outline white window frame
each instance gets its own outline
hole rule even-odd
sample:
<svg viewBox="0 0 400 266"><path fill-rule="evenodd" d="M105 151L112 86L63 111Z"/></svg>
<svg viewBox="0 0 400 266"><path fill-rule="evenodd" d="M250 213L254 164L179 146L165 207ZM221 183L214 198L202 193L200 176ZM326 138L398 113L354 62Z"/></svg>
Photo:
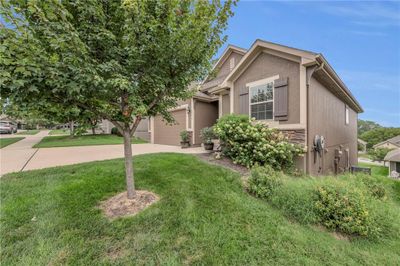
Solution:
<svg viewBox="0 0 400 266"><path fill-rule="evenodd" d="M246 88L247 86L249 90L248 94L249 96L249 117L252 118L251 113L251 106L254 105L265 103L272 102L272 117L271 119L257 120L258 121L273 121L274 119L274 104L275 106L274 99L274 81L277 79L279 79L279 75L278 75L267 78L259 80L252 82L246 84ZM268 83L272 83L272 99L267 101L259 102L255 103L251 103L251 90L258 86L267 85Z"/></svg>
<svg viewBox="0 0 400 266"><path fill-rule="evenodd" d="M345 125L349 125L350 120L349 113L349 108L346 104L345 107Z"/></svg>

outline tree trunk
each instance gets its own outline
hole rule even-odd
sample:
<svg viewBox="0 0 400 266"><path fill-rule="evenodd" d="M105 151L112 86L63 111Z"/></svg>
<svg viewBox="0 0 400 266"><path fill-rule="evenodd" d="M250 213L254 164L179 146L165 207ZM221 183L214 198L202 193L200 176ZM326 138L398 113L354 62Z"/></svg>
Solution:
<svg viewBox="0 0 400 266"><path fill-rule="evenodd" d="M127 197L132 200L136 196L134 184L134 177L133 166L132 153L131 136L129 128L128 129L124 129L123 133L124 143L125 168L126 181L127 189Z"/></svg>
<svg viewBox="0 0 400 266"><path fill-rule="evenodd" d="M74 121L70 121L70 136L72 137L74 134Z"/></svg>
<svg viewBox="0 0 400 266"><path fill-rule="evenodd" d="M95 135L96 134L95 130L95 126L92 126L92 134Z"/></svg>

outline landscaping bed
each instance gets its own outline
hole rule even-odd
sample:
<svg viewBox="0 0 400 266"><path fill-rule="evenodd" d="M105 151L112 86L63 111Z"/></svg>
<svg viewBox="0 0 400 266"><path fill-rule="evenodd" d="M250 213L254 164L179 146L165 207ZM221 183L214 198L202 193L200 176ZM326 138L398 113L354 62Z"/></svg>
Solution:
<svg viewBox="0 0 400 266"><path fill-rule="evenodd" d="M362 238L339 239L321 228L299 222L287 216L285 212L264 200L257 199L244 191L239 174L223 168L208 164L191 155L165 154L135 156L135 177L137 189L152 192L159 196L159 201L133 216L110 221L98 207L100 203L125 190L124 160L119 159L9 174L2 177L1 194L0 259L4 265L57 265L61 264L82 265L116 264L123 265L129 264L142 265L146 264L263 265L396 265L400 259L400 237L396 234L372 241ZM385 178L389 196L400 192L398 182ZM400 212L400 199L388 198L388 203L394 212ZM309 179L293 178L289 181L299 188ZM400 221L396 220L394 225L399 226Z"/></svg>
<svg viewBox="0 0 400 266"><path fill-rule="evenodd" d="M102 145L106 145L123 144L123 138L115 135L107 134L100 134L98 135L88 135L76 136L72 137L70 136L48 136L43 138L38 144L34 145L34 148L38 148L61 147L79 146ZM132 144L147 143L144 140L137 138L132 137Z"/></svg>
<svg viewBox="0 0 400 266"><path fill-rule="evenodd" d="M0 149L12 144L21 140L25 138L23 137L16 137L14 138L0 138Z"/></svg>

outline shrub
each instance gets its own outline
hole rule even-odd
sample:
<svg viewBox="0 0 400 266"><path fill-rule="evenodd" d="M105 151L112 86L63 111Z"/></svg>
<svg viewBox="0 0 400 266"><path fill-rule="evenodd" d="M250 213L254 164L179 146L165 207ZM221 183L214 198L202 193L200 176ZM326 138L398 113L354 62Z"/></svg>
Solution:
<svg viewBox="0 0 400 266"><path fill-rule="evenodd" d="M368 236L378 229L374 226L370 215L370 211L367 207L366 200L364 194L360 190L338 183L333 184L327 184L318 186L315 192L317 197L315 204L316 210L318 216L319 222L328 228L340 231L344 233L363 236Z"/></svg>
<svg viewBox="0 0 400 266"><path fill-rule="evenodd" d="M282 185L282 174L275 171L271 166L266 165L266 166L254 166L251 172L251 176L249 179L249 191L254 194L258 197L263 198L270 199L275 190Z"/></svg>
<svg viewBox="0 0 400 266"><path fill-rule="evenodd" d="M381 183L374 177L369 175L362 174L358 174L360 175L357 175L357 180L361 181L366 187L370 195L375 198L380 199L385 199L387 194L387 192L385 186Z"/></svg>
<svg viewBox="0 0 400 266"><path fill-rule="evenodd" d="M122 136L122 135L116 127L113 127L111 130L111 134L119 136L123 137Z"/></svg>
<svg viewBox="0 0 400 266"><path fill-rule="evenodd" d="M201 130L200 135L203 141L203 143L212 143L212 139L216 138L215 137L214 131L212 127L206 127L202 129Z"/></svg>
<svg viewBox="0 0 400 266"><path fill-rule="evenodd" d="M368 153L370 154L373 161L383 161L388 152L392 150L393 149L385 148L378 148L374 149L370 149Z"/></svg>
<svg viewBox="0 0 400 266"><path fill-rule="evenodd" d="M223 145L223 150L224 154L231 158L234 162L249 167L258 164L263 165L267 164L278 170L289 168L293 165L294 157L303 153L303 150L300 146L289 143L287 138L280 132L274 129L271 129L260 123L255 123L246 116L242 115L228 115L219 119L214 128L214 132L221 141Z"/></svg>
<svg viewBox="0 0 400 266"><path fill-rule="evenodd" d="M180 132L181 141L184 142L189 142L190 136L188 131L187 130L183 130L185 131Z"/></svg>

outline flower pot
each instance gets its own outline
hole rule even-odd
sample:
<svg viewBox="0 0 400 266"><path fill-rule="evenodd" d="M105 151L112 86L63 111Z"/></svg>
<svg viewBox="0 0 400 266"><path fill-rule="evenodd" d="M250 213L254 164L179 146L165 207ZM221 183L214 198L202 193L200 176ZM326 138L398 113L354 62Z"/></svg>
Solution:
<svg viewBox="0 0 400 266"><path fill-rule="evenodd" d="M205 151L206 150L213 150L214 144L215 143L203 143Z"/></svg>
<svg viewBox="0 0 400 266"><path fill-rule="evenodd" d="M182 141L180 142L181 144L181 148L189 148L190 146L190 145L189 141L184 141L186 142Z"/></svg>

